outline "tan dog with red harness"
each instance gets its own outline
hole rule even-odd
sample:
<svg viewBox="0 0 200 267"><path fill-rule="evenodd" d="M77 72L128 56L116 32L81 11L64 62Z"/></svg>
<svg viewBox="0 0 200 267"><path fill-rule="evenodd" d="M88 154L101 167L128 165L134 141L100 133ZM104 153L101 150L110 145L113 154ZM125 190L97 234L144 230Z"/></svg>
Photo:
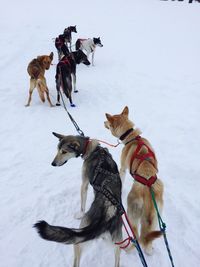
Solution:
<svg viewBox="0 0 200 267"><path fill-rule="evenodd" d="M163 184L161 180L157 178L157 161L153 150L149 142L144 138L140 136L141 132L139 129L134 129L134 125L132 121L129 120L128 115L129 112L128 107L125 107L121 114L115 115L106 114L107 121L104 123L106 128L108 128L114 136L120 139L124 145L121 156L121 164L120 175L123 183L127 168L135 181L130 192L129 192L127 200L128 204L128 217L131 223L137 238L142 245L146 253L151 255L153 252L152 241L156 238L162 235L162 231L156 231L157 221L156 211L154 207L149 188L151 187L154 191L157 204L160 210L162 210L163 202ZM139 232L139 223L140 225L140 235Z"/></svg>

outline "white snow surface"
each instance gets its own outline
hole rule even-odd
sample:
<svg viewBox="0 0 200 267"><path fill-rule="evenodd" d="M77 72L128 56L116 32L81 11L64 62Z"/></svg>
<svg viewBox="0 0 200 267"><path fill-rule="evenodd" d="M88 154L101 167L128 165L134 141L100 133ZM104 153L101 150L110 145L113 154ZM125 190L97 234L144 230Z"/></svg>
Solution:
<svg viewBox="0 0 200 267"><path fill-rule="evenodd" d="M200 18L200 4L175 1L143 0L61 1L28 1L22 0L14 1L8 0L1 3L0 20L1 43L0 70L0 104L1 124L0 135L1 139L0 188L0 267L53 267L72 266L73 258L73 247L46 241L40 238L32 226L36 222L43 219L51 224L70 227L78 227L79 221L74 218L74 214L80 209L81 159L73 159L61 168L52 168L51 163L56 153L58 140L50 133L54 131L64 134L77 134L67 115L62 107L50 108L47 102L42 104L35 89L32 102L29 108L24 107L28 97L29 77L26 70L29 62L38 55L49 54L52 50L55 54L54 63L57 63L57 54L52 39L62 32L65 27L76 24L78 33L73 35L73 43L79 38L101 37L104 48L97 48L94 67L78 66L77 73L77 86L80 93L73 95L76 108L67 107L86 135L116 144L116 139L104 128L105 112L113 114L120 113L126 104L130 108L130 117L143 132L143 136L149 139L155 150L159 163L159 174L165 185L163 218L167 225L167 234L176 267L200 266L200 247L199 243L200 215L200 166L199 162L200 136L200 128L198 121L200 110L200 36L199 32ZM81 267L87 266L114 266L113 248L101 239L89 243L82 256ZM154 241L154 256L145 256L149 267L166 267L170 266L163 239ZM121 267L142 266L136 252L128 253L121 251ZM47 81L54 104L56 99L55 78L55 65L46 74ZM127 174L123 194L124 206L133 179ZM122 145L117 148L109 148L118 165ZM93 193L90 187L87 203L87 209L93 198Z"/></svg>

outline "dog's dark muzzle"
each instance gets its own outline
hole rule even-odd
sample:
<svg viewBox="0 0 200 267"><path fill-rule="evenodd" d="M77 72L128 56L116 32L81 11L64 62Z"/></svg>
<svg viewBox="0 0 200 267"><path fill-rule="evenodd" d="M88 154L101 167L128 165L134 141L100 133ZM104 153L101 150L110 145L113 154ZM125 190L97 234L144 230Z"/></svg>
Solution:
<svg viewBox="0 0 200 267"><path fill-rule="evenodd" d="M92 64L87 60L85 60L84 62L83 60L83 64L88 65Z"/></svg>
<svg viewBox="0 0 200 267"><path fill-rule="evenodd" d="M67 161L67 160L60 164L61 163L57 164L58 163L54 160L51 164L52 166L57 167L64 165Z"/></svg>
<svg viewBox="0 0 200 267"><path fill-rule="evenodd" d="M56 162L54 161L50 164L53 166L57 166Z"/></svg>

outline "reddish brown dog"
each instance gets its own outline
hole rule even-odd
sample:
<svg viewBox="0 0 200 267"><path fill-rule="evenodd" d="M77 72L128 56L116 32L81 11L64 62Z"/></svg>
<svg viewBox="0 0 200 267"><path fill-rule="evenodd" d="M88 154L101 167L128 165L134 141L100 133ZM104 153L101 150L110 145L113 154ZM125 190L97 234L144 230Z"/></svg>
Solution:
<svg viewBox="0 0 200 267"><path fill-rule="evenodd" d="M32 60L29 64L27 69L28 73L30 76L30 85L28 103L27 101L26 107L29 106L30 106L32 95L34 89L37 88L40 98L42 102L45 102L45 92L48 101L51 107L53 106L49 96L49 91L47 86L46 81L44 74L45 74L45 70L48 70L50 67L51 63L53 59L53 52L51 52L49 56L47 55L38 56L37 58Z"/></svg>

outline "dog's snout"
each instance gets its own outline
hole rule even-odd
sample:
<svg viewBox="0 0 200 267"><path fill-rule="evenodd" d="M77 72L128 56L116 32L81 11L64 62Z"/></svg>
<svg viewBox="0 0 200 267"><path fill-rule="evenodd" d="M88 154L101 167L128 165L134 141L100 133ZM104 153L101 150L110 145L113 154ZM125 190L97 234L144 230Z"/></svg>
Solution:
<svg viewBox="0 0 200 267"><path fill-rule="evenodd" d="M50 164L53 166L57 166L57 165L54 161Z"/></svg>
<svg viewBox="0 0 200 267"><path fill-rule="evenodd" d="M90 62L90 61L87 60L83 62L83 64L88 65L92 64Z"/></svg>

